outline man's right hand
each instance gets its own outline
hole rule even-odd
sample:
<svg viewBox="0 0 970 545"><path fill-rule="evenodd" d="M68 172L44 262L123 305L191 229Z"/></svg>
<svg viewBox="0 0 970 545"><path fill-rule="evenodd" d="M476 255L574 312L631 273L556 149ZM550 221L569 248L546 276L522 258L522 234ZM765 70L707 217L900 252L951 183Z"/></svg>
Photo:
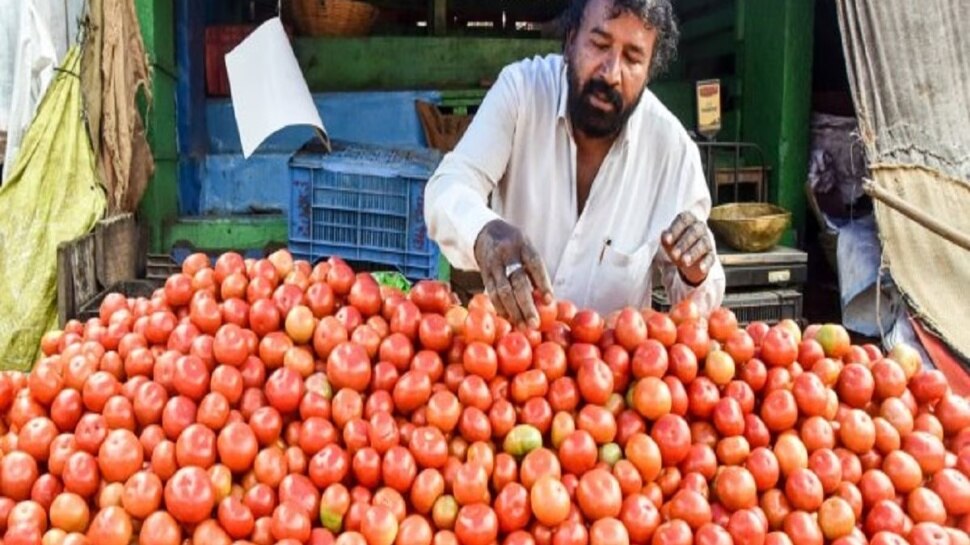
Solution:
<svg viewBox="0 0 970 545"><path fill-rule="evenodd" d="M506 317L515 325L539 326L539 316L533 297L533 292L538 291L545 302L551 302L553 295L547 272L538 253L518 229L502 220L494 220L485 225L476 240L474 251L482 276L485 289L499 313Z"/></svg>

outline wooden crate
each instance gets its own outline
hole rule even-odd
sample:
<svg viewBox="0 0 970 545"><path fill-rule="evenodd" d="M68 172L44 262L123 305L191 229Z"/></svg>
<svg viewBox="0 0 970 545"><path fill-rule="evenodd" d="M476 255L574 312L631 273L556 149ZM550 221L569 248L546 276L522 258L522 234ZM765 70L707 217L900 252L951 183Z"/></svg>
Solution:
<svg viewBox="0 0 970 545"><path fill-rule="evenodd" d="M126 280L113 284L101 291L92 298L81 304L75 317L83 322L91 318L97 318L100 313L100 307L107 295L111 293L119 293L127 297L144 297L149 298L158 286L152 280L142 280Z"/></svg>
<svg viewBox="0 0 970 545"><path fill-rule="evenodd" d="M97 272L98 282L103 287L110 286L122 281L137 278L142 267L143 254L140 250L140 235L133 214L122 214L100 221L95 229Z"/></svg>
<svg viewBox="0 0 970 545"><path fill-rule="evenodd" d="M57 278L58 318L61 328L69 320L80 315L81 308L111 287L139 277L144 267L145 254L142 250L142 234L132 214L124 214L100 220L93 231L71 241L60 244L57 251Z"/></svg>
<svg viewBox="0 0 970 545"><path fill-rule="evenodd" d="M473 115L450 114L442 112L438 106L427 102L416 100L415 104L422 126L429 147L446 153L454 148L472 121Z"/></svg>
<svg viewBox="0 0 970 545"><path fill-rule="evenodd" d="M99 291L97 277L96 254L96 238L93 232L71 241L59 244L57 251L57 268L58 319L60 327L64 326L66 322L76 316L81 305L96 296Z"/></svg>

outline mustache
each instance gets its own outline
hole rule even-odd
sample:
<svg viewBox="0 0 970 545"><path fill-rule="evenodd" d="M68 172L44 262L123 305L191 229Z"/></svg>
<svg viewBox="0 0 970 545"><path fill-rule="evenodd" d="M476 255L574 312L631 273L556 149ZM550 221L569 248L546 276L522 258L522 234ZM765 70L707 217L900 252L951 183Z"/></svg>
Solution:
<svg viewBox="0 0 970 545"><path fill-rule="evenodd" d="M586 83L582 91L582 96L589 96L596 94L605 99L612 105L616 111L621 111L623 104L623 100L619 92L604 81L599 79L592 79Z"/></svg>

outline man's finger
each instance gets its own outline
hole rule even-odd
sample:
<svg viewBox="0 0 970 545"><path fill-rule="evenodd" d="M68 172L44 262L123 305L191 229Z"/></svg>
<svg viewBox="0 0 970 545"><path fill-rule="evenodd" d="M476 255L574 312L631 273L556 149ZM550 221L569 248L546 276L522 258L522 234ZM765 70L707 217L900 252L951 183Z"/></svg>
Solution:
<svg viewBox="0 0 970 545"><path fill-rule="evenodd" d="M675 246L670 252L670 257L676 262L681 262L694 244L704 236L705 232L704 226L698 222L691 225L688 229L683 232L681 236L677 241Z"/></svg>
<svg viewBox="0 0 970 545"><path fill-rule="evenodd" d="M523 320L517 304L513 288L505 274L504 267L493 271L494 280L497 293L506 311L505 317L513 323L519 323Z"/></svg>
<svg viewBox="0 0 970 545"><path fill-rule="evenodd" d="M701 237L695 241L696 242L685 251L681 260L685 267L692 267L699 264L706 256L710 254L710 247L705 237Z"/></svg>
<svg viewBox="0 0 970 545"><path fill-rule="evenodd" d="M715 256L713 252L708 251L699 266L699 269L705 276L710 272L714 265L715 261Z"/></svg>
<svg viewBox="0 0 970 545"><path fill-rule="evenodd" d="M518 309L522 317L522 322L513 325L519 325L523 323L533 328L538 327L539 323L538 312L535 306L532 295L533 287L528 275L524 270L520 270L513 273L510 279Z"/></svg>
<svg viewBox="0 0 970 545"><path fill-rule="evenodd" d="M503 305L498 295L491 269L484 269L482 273L483 282L486 294L488 295L496 311L500 315L505 315L506 313Z"/></svg>
<svg viewBox="0 0 970 545"><path fill-rule="evenodd" d="M545 303L551 302L553 295L552 286L545 267L540 256L530 243L525 242L522 247L521 254L523 266L528 275L531 280L532 286L539 290L543 297Z"/></svg>
<svg viewBox="0 0 970 545"><path fill-rule="evenodd" d="M677 216L672 224L662 235L662 242L665 246L670 247L674 245L674 243L680 239L684 231L692 224L693 216L688 212L682 212Z"/></svg>

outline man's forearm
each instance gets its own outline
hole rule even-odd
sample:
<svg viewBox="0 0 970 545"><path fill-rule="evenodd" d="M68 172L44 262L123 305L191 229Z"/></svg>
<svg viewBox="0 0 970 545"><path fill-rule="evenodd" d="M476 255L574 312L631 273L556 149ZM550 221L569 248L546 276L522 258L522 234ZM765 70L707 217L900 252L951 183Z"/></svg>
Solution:
<svg viewBox="0 0 970 545"><path fill-rule="evenodd" d="M460 154L452 153L445 158L426 188L424 212L430 237L437 243L445 256L454 267L463 270L477 270L474 249L476 239L484 225L500 217L487 206L487 200L493 186L483 174L464 162Z"/></svg>

